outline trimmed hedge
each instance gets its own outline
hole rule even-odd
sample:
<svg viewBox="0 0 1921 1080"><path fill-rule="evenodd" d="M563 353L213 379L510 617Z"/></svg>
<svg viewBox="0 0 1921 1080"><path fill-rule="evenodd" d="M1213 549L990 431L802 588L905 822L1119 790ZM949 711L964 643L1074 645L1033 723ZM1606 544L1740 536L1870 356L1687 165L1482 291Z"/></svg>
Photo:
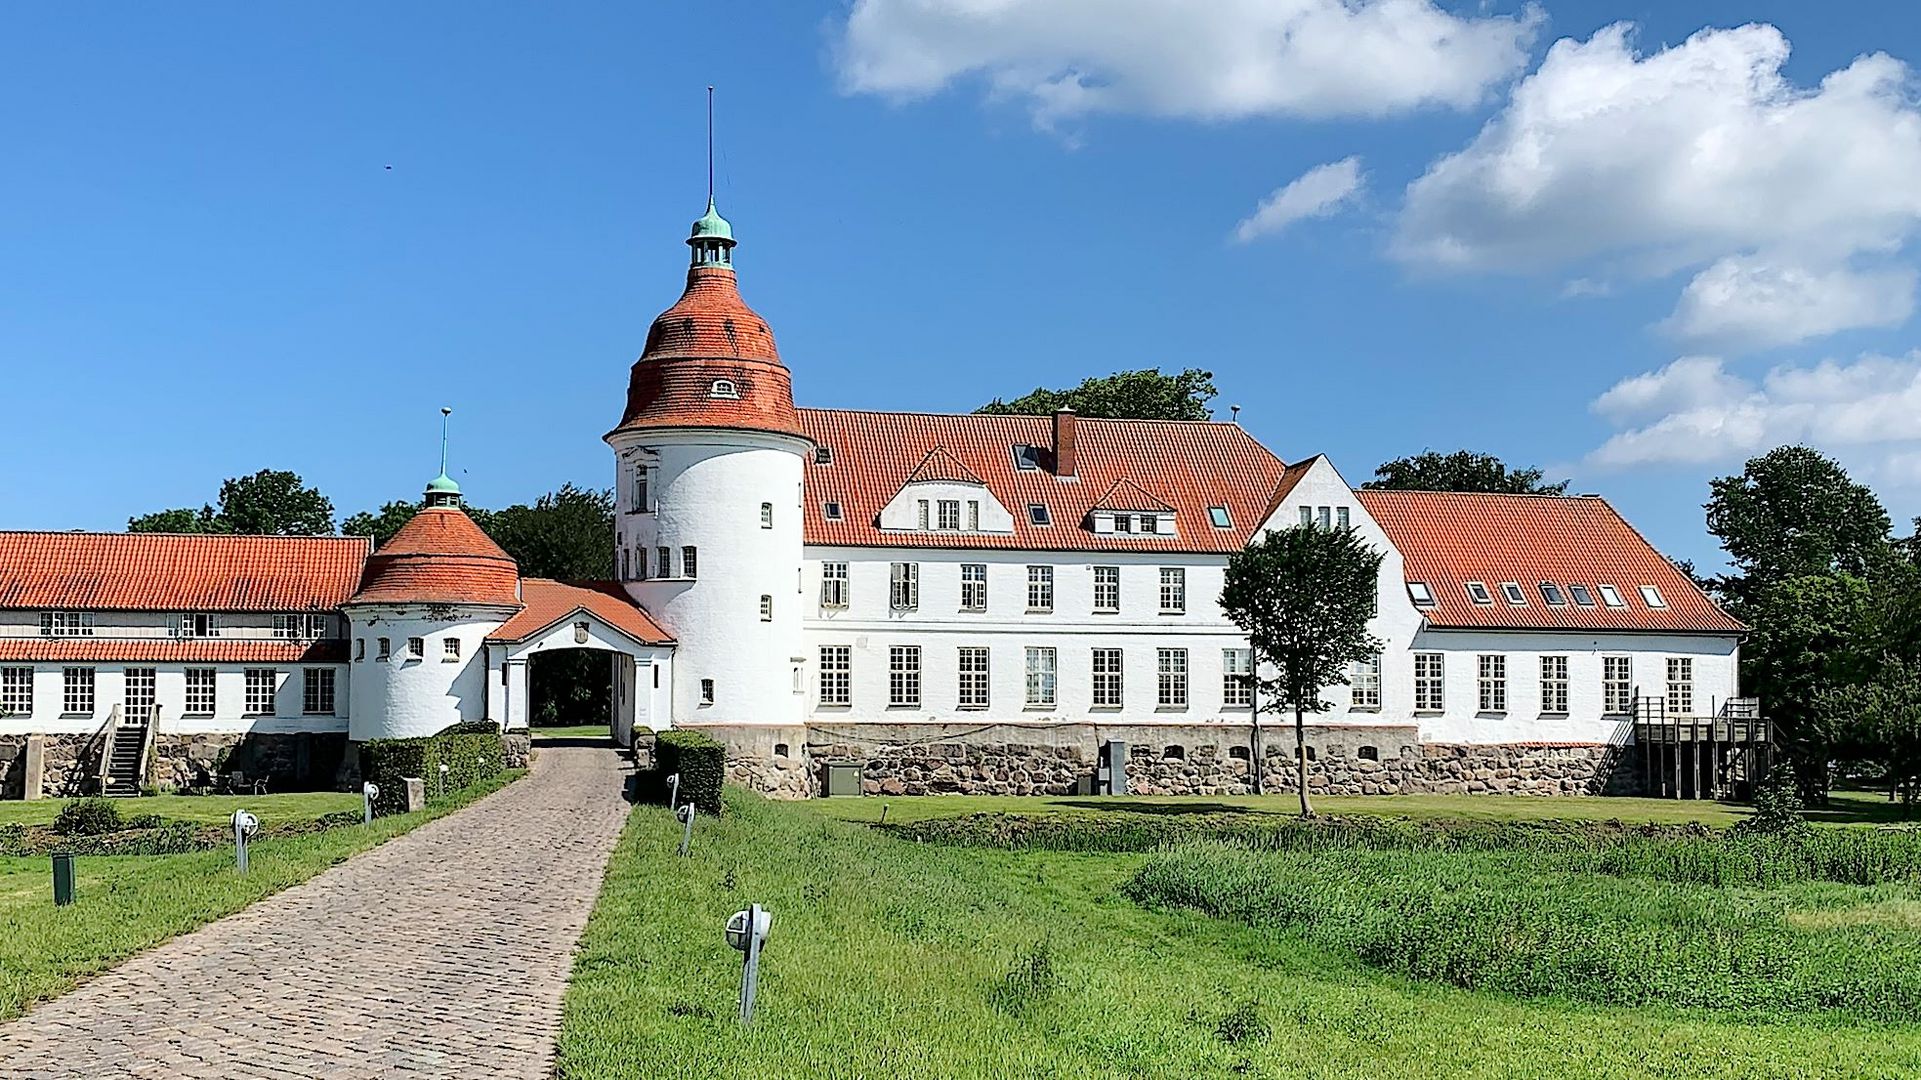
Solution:
<svg viewBox="0 0 1921 1080"><path fill-rule="evenodd" d="M725 775L725 746L701 732L684 729L672 729L658 734L655 749L656 773L662 785L667 777L678 773L680 777L678 792L681 800L693 803L701 813L718 816L722 811L721 793Z"/></svg>
<svg viewBox="0 0 1921 1080"><path fill-rule="evenodd" d="M445 763L449 768L443 788L448 793L500 775L506 769L503 740L497 726L484 722L466 722L452 726L431 737L370 740L360 745L360 772L363 779L372 781L380 790L373 804L376 816L405 812L405 779L411 777L423 779L430 800L443 793L438 768Z"/></svg>

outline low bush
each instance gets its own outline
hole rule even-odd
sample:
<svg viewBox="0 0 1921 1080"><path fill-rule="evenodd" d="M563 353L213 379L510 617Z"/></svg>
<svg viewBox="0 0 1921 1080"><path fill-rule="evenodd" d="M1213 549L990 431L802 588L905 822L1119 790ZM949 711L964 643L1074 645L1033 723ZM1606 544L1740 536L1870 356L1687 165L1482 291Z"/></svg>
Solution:
<svg viewBox="0 0 1921 1080"><path fill-rule="evenodd" d="M405 811L405 778L423 779L430 800L496 777L506 770L503 742L497 728L490 723L475 722L454 725L431 737L368 740L360 745L360 772L363 779L373 782L380 791L373 801L376 815L395 814ZM438 768L444 763L449 769L443 785Z"/></svg>
<svg viewBox="0 0 1921 1080"><path fill-rule="evenodd" d="M1617 1005L1659 1005L1781 1013L1843 1011L1882 1021L1906 1021L1921 1007L1921 935L1864 922L1801 930L1785 916L1797 901L1817 908L1832 897L1735 890L1538 869L1523 855L1446 852L1261 852L1201 843L1153 857L1127 882L1123 892L1144 905L1189 908L1242 923L1299 935L1314 944L1350 953L1373 967L1458 987Z"/></svg>
<svg viewBox="0 0 1921 1080"><path fill-rule="evenodd" d="M52 827L55 832L65 836L89 836L120 831L126 826L117 807L108 798L90 797L75 800L64 805L53 820Z"/></svg>
<svg viewBox="0 0 1921 1080"><path fill-rule="evenodd" d="M680 800L693 803L702 814L717 815L722 811L721 793L725 776L725 746L703 733L687 729L672 729L658 734L655 747L656 774L662 784L668 776L676 774L680 777L678 791Z"/></svg>

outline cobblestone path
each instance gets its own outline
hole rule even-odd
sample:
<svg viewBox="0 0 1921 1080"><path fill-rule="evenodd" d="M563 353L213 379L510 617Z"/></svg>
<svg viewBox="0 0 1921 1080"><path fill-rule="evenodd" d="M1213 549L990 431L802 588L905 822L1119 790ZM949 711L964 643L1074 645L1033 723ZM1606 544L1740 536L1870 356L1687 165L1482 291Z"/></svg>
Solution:
<svg viewBox="0 0 1921 1080"><path fill-rule="evenodd" d="M250 907L129 960L0 1028L0 1074L8 1078L197 1078L548 1077L571 958L625 816L622 762L607 748L541 748L530 775L469 807L400 836Z"/></svg>

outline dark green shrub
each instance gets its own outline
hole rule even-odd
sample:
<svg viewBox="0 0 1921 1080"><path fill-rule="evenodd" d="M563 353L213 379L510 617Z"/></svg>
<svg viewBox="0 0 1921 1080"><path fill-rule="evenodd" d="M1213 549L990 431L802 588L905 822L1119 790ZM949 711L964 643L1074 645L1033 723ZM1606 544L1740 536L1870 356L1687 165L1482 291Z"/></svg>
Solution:
<svg viewBox="0 0 1921 1080"><path fill-rule="evenodd" d="M160 828L166 823L159 814L145 813L126 818L123 828L130 830L139 830Z"/></svg>
<svg viewBox="0 0 1921 1080"><path fill-rule="evenodd" d="M725 775L726 751L725 746L701 732L685 729L674 729L660 733L657 737L655 754L657 775L662 783L670 775L679 774L679 798L685 802L692 802L703 814L718 815L722 812L721 793Z"/></svg>
<svg viewBox="0 0 1921 1080"><path fill-rule="evenodd" d="M457 722L435 734L441 736L468 734L481 734L498 736L502 733L499 725L487 720Z"/></svg>
<svg viewBox="0 0 1921 1080"><path fill-rule="evenodd" d="M1739 831L1764 835L1778 835L1805 830L1809 827L1803 815L1804 805L1799 781L1791 768L1777 763L1756 786L1753 795L1751 816L1736 826Z"/></svg>
<svg viewBox="0 0 1921 1080"><path fill-rule="evenodd" d="M62 807L55 818L52 826L55 832L69 836L89 836L119 831L126 827L118 809L110 800L98 797L76 799Z"/></svg>
<svg viewBox="0 0 1921 1080"><path fill-rule="evenodd" d="M0 857L23 856L31 853L27 843L27 830L22 823L9 823L0 826Z"/></svg>
<svg viewBox="0 0 1921 1080"><path fill-rule="evenodd" d="M377 817L405 811L405 778L420 778L430 799L459 790L494 777L505 770L504 745L496 727L487 723L456 724L438 735L418 738L370 740L360 745L360 774L380 788L373 804ZM449 767L443 786L438 767L443 763Z"/></svg>

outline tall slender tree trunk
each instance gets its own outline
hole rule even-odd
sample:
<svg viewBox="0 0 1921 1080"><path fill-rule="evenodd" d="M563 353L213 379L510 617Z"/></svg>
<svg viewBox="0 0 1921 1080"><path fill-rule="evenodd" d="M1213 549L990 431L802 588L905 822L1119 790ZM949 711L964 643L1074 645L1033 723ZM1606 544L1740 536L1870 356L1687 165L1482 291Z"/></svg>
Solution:
<svg viewBox="0 0 1921 1080"><path fill-rule="evenodd" d="M1251 689L1250 702L1251 706L1250 717L1251 721L1250 740L1250 767L1252 771L1252 790L1255 795L1264 794L1264 760L1261 743L1259 687L1257 665L1251 664L1255 669L1255 674L1250 674Z"/></svg>
<svg viewBox="0 0 1921 1080"><path fill-rule="evenodd" d="M1294 710L1296 742L1296 760L1297 780L1301 817L1313 817L1313 810L1310 804L1308 790L1308 770L1305 749L1305 737L1303 711L1297 704Z"/></svg>

